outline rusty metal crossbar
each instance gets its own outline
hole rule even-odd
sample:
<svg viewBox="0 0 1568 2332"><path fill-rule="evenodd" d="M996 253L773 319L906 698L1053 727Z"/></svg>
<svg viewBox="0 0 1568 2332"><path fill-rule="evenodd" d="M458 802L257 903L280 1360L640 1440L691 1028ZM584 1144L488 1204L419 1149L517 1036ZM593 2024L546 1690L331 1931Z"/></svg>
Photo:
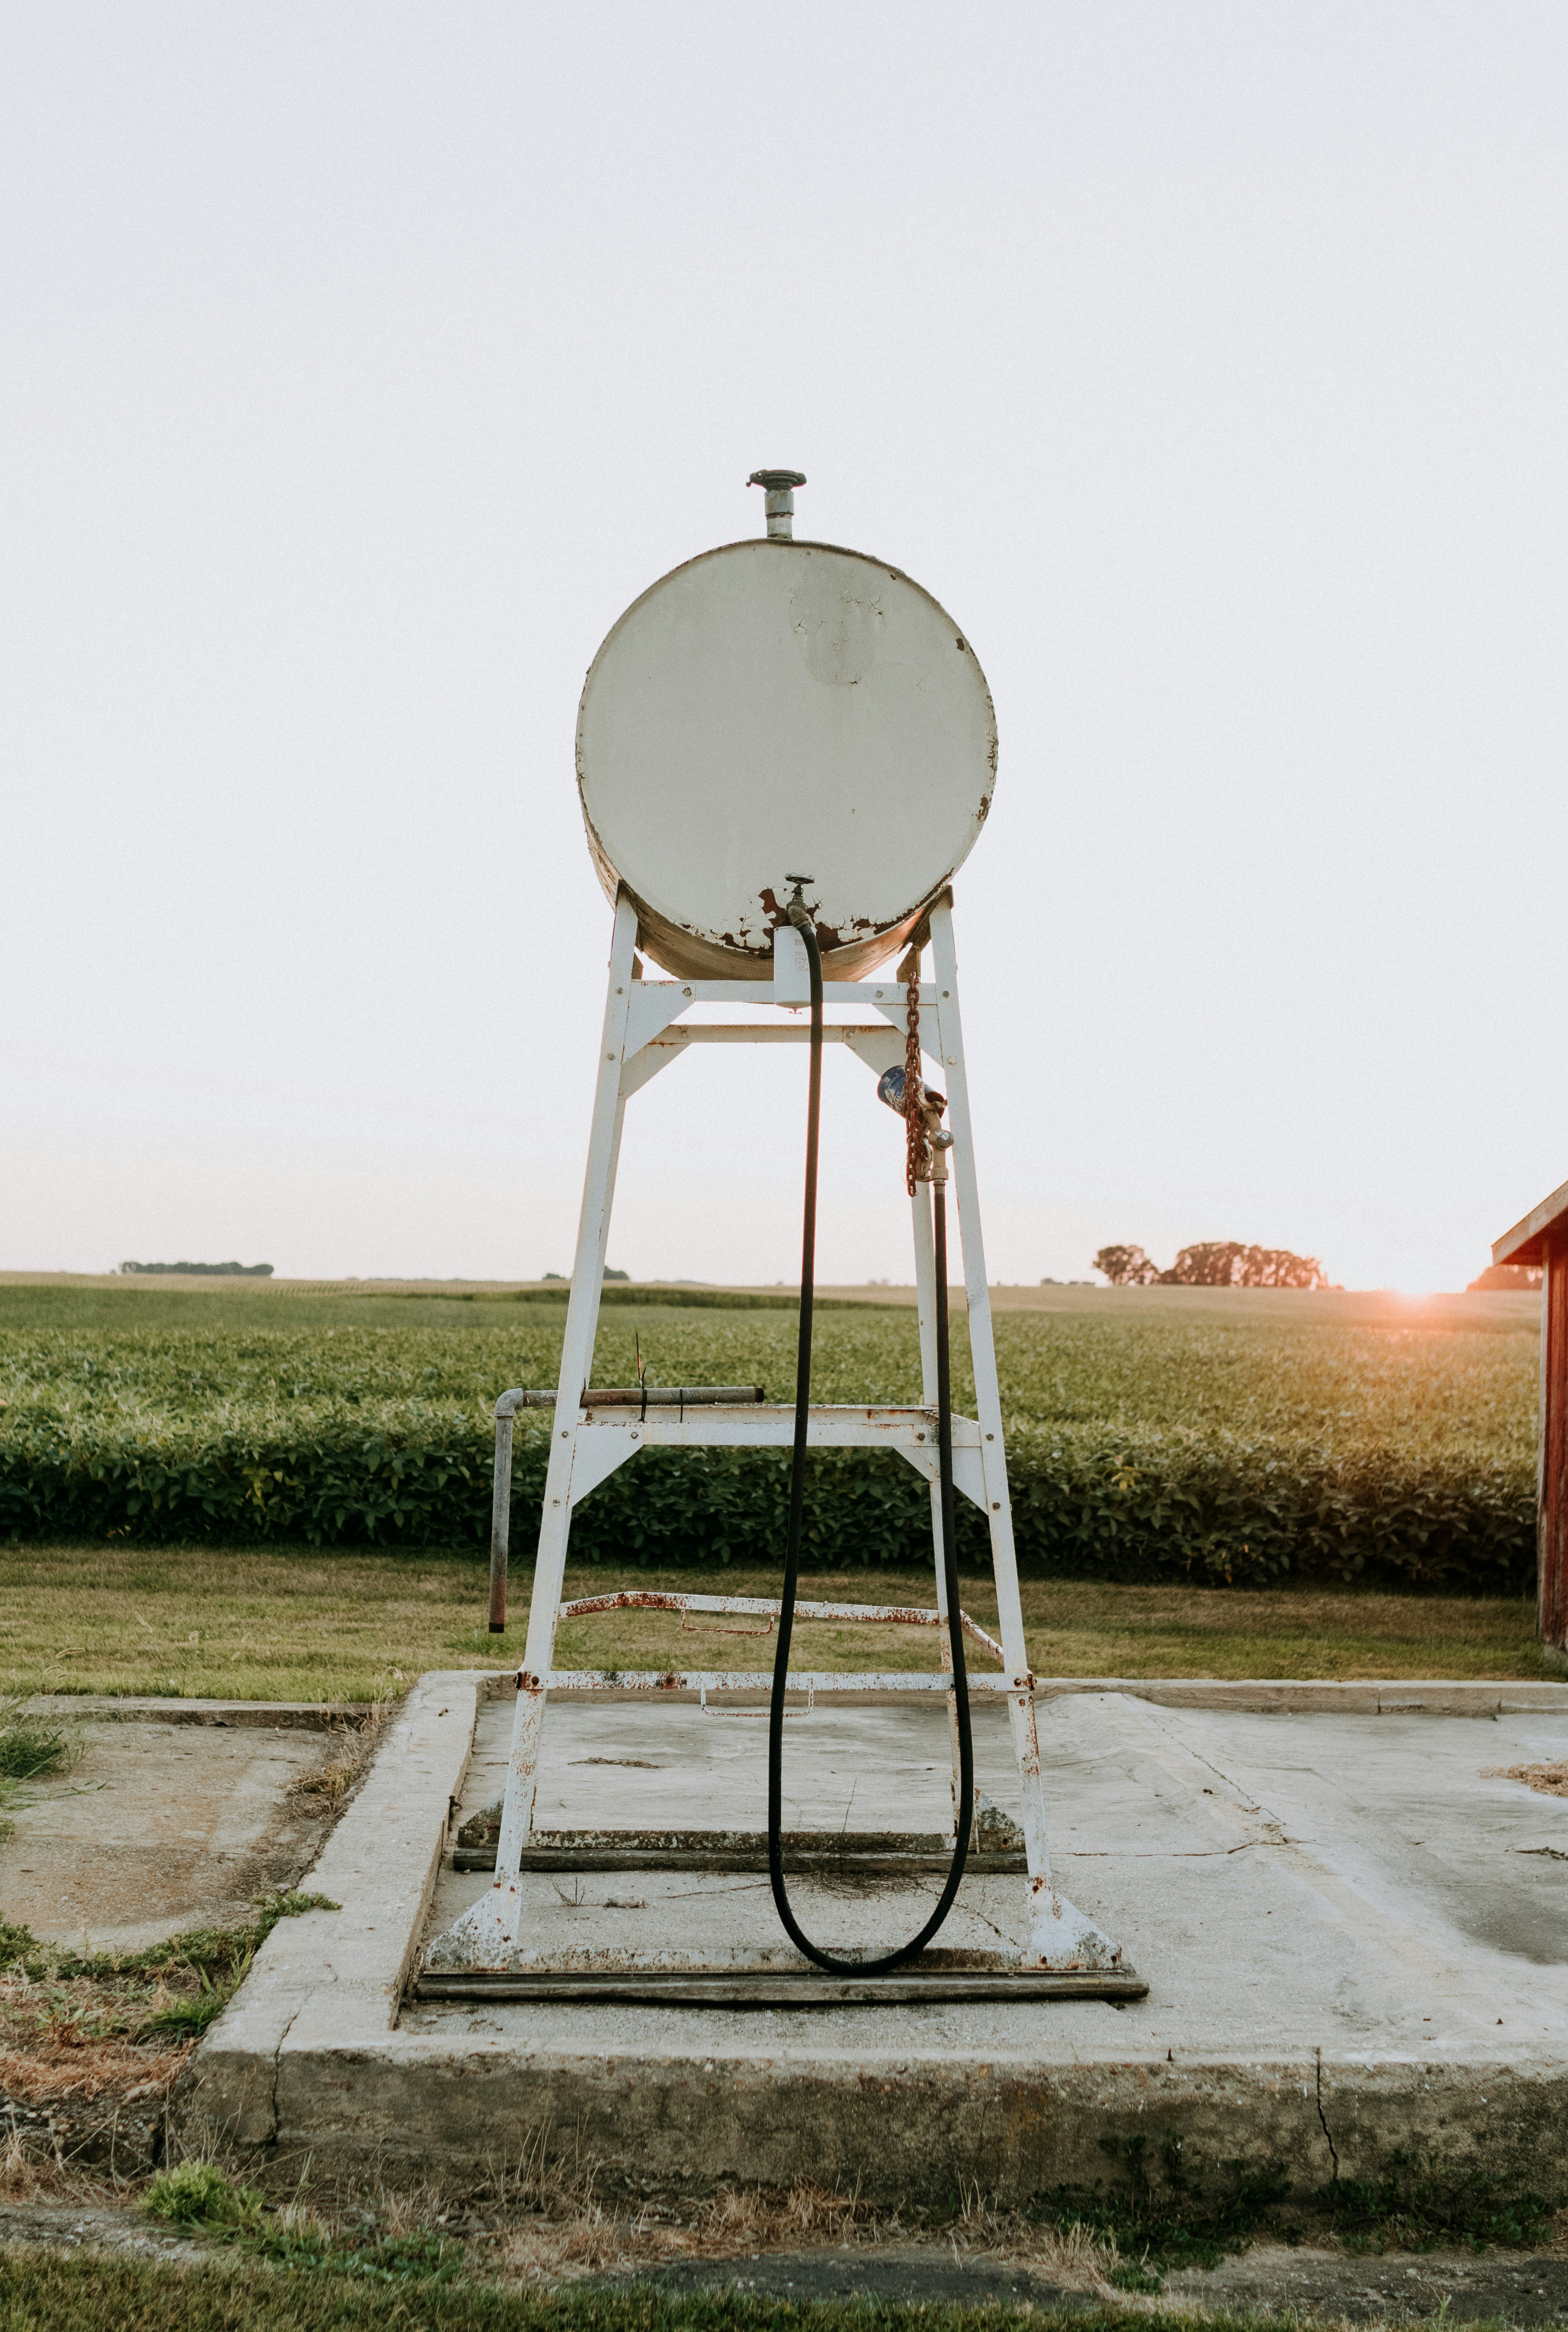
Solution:
<svg viewBox="0 0 1568 2332"><path fill-rule="evenodd" d="M826 1976L812 1969L775 1969L764 1972L671 1968L575 1971L525 1969L514 1973L467 1972L421 1974L413 1989L420 2000L475 2002L565 2002L685 2006L809 2007L1035 2000L1139 2000L1147 1994L1148 1985L1132 1971L1059 1973L1010 1964L989 1971L938 1966L865 1978Z"/></svg>
<svg viewBox="0 0 1568 2332"><path fill-rule="evenodd" d="M543 1689L552 1694L614 1691L681 1693L767 1692L773 1683L771 1671L721 1670L550 1670L543 1680ZM915 1670L859 1671L809 1671L790 1669L789 1690L812 1696L838 1693L853 1696L879 1696L893 1691L950 1695L954 1688L951 1672ZM1033 1694L1035 1677L970 1676L967 1679L971 1691L1011 1696L1021 1689ZM532 1688L539 1681L524 1671L520 1679L523 1690Z"/></svg>
<svg viewBox="0 0 1568 2332"><path fill-rule="evenodd" d="M580 1618L622 1609L645 1609L778 1619L781 1608L778 1600L649 1591L618 1591L606 1595L578 1599L559 1605L559 1619ZM941 1628L943 1615L935 1608L892 1604L872 1605L798 1601L795 1609L798 1620L911 1625ZM1006 1664L1002 1646L961 1609L958 1616L964 1633L1002 1666ZM817 1675L809 1679L816 1690L832 1690L832 1677ZM879 1683L900 1684L911 1671L887 1671ZM951 1678L937 1677L928 1681L938 1688L951 1689ZM551 1687L564 1684L567 1672L551 1671ZM999 1679L976 1679L976 1683L994 1687ZM627 1672L604 1671L620 1679ZM866 1689L864 1679L857 1679L857 1689Z"/></svg>

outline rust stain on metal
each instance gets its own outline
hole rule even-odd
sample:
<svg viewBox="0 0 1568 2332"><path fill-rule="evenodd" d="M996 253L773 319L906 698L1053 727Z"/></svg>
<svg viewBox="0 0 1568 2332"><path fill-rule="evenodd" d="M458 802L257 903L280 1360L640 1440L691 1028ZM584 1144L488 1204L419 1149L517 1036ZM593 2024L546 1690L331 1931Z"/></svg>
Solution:
<svg viewBox="0 0 1568 2332"><path fill-rule="evenodd" d="M552 1670L545 1680L545 1688L553 1693L673 1690L701 1693L767 1693L772 1686L772 1671ZM949 1693L954 1688L951 1672L919 1670L861 1671L792 1671L789 1673L788 1690L799 1694L913 1692ZM1005 1677L970 1675L970 1690L999 1694L1009 1690Z"/></svg>
<svg viewBox="0 0 1568 2332"><path fill-rule="evenodd" d="M623 1590L595 1597L576 1599L559 1605L560 1619L586 1617L617 1610L637 1609L747 1616L777 1620L781 1608L778 1600L749 1597L724 1597L649 1590ZM937 1628L941 1622L936 1610L917 1606L852 1604L814 1601L797 1603L796 1615L798 1620L835 1623L904 1624ZM965 1611L959 1614L963 1631L1000 1664L1004 1657L1001 1646ZM1033 1676L1011 1679L1014 1689L1033 1690ZM595 1671L593 1675L639 1675L645 1672ZM892 1678L907 1680L909 1671L885 1672Z"/></svg>

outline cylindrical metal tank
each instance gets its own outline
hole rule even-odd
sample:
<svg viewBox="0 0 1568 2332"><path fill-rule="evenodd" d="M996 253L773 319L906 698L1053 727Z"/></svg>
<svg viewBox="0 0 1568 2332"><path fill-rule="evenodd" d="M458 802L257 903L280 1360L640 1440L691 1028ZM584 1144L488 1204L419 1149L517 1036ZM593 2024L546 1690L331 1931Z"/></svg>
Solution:
<svg viewBox="0 0 1568 2332"><path fill-rule="evenodd" d="M628 608L602 644L584 683L577 732L578 780L591 854L607 895L623 884L638 907L643 944L669 972L682 979L766 978L794 875L804 875L829 979L861 979L904 945L968 854L990 808L998 741L990 690L968 638L932 596L885 561L833 546L772 537L713 549L665 575Z"/></svg>

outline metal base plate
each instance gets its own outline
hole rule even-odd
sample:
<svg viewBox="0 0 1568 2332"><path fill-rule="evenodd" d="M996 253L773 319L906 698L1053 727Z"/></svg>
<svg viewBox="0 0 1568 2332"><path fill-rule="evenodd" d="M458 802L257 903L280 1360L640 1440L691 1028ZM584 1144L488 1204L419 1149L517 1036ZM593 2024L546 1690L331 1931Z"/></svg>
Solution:
<svg viewBox="0 0 1568 2332"><path fill-rule="evenodd" d="M770 1867L766 1843L732 1849L650 1848L622 1849L600 1847L530 1848L523 1857L523 1872L708 1871L725 1875L766 1873ZM887 1853L799 1850L786 1845L782 1862L787 1873L877 1879L911 1875L945 1875L951 1864L951 1851ZM1027 1874L1027 1856L1021 1852L970 1854L965 1870L970 1878ZM494 1871L497 1859L496 1848L455 1848L452 1866L459 1873Z"/></svg>
<svg viewBox="0 0 1568 2332"><path fill-rule="evenodd" d="M973 1971L912 1968L882 1976L840 1977L810 1967L771 1971L737 1971L431 1972L416 1978L412 1992L416 2001L630 2003L677 2006L716 2005L760 2008L893 2004L968 2001L1135 2000L1145 1996L1149 1988L1134 1970L1060 1973L1035 1970Z"/></svg>
<svg viewBox="0 0 1568 2332"><path fill-rule="evenodd" d="M521 1868L533 1872L706 1871L727 1875L765 1873L770 1866L767 1833L740 1830L586 1830L534 1831L524 1849ZM951 1864L952 1841L935 1832L796 1830L782 1836L783 1867L790 1874L875 1880L913 1875L946 1875ZM966 1866L970 1877L1022 1875L1028 1868L1022 1832L990 1800L982 1798ZM465 1874L496 1869L500 1802L464 1824L453 1853L453 1869Z"/></svg>

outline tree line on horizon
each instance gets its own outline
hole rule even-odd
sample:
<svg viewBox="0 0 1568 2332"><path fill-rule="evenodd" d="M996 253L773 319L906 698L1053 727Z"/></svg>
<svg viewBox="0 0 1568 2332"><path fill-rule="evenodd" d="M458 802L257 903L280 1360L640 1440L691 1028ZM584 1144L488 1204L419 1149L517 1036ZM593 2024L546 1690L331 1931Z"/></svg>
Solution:
<svg viewBox="0 0 1568 2332"><path fill-rule="evenodd" d="M1104 1246L1095 1256L1092 1266L1114 1286L1167 1285L1327 1289L1333 1285L1319 1260L1280 1250L1235 1241L1209 1241L1181 1248L1171 1268L1162 1270L1138 1244Z"/></svg>
<svg viewBox="0 0 1568 2332"><path fill-rule="evenodd" d="M179 1275L214 1276L272 1276L275 1266L267 1262L246 1266L235 1260L214 1263L183 1260L172 1262L142 1262L127 1260L120 1263L119 1269L120 1275Z"/></svg>

